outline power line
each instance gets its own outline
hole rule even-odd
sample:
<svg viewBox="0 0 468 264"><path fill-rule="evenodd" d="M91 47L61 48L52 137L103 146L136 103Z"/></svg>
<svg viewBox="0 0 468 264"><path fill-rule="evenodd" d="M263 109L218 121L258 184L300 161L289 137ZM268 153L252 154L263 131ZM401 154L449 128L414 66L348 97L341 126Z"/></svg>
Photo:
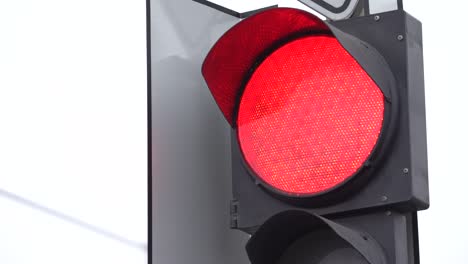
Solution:
<svg viewBox="0 0 468 264"><path fill-rule="evenodd" d="M47 207L35 202L15 194L2 189L0 189L0 195L6 198L41 212L60 219L67 222L88 230L100 235L111 239L119 242L128 246L142 250L147 252L147 245L143 243L137 242L115 233L89 223L58 211Z"/></svg>

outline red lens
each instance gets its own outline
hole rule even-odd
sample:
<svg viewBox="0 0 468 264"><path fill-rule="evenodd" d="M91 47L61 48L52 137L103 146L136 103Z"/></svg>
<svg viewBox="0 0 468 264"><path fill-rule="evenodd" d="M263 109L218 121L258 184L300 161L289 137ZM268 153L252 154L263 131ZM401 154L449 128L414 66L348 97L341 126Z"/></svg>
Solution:
<svg viewBox="0 0 468 264"><path fill-rule="evenodd" d="M245 159L257 176L273 188L291 195L316 195L329 191L347 181L361 168L372 152L378 140L382 127L384 115L384 97L381 90L356 61L339 43L333 36L319 35L300 38L290 42L275 51L263 61L255 71L247 84L241 100L237 119L239 144Z"/></svg>

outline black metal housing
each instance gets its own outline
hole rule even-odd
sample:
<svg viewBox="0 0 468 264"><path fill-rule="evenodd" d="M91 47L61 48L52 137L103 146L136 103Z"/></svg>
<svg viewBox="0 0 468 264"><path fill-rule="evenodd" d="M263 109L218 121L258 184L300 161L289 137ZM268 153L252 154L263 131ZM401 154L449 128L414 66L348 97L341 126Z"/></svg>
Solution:
<svg viewBox="0 0 468 264"><path fill-rule="evenodd" d="M289 263L354 263L387 264L419 264L419 253L417 219L417 213L402 213L387 211L379 211L371 213L329 219L306 213L302 211L286 211L271 218L252 236L246 246L247 253L252 264ZM344 249L348 249L348 253L354 251L359 253L353 255L360 255L360 260L349 259L350 254L342 254ZM335 262L326 261L326 259L335 252Z"/></svg>
<svg viewBox="0 0 468 264"><path fill-rule="evenodd" d="M347 184L346 188L331 195L323 195L320 200L311 200L289 199L273 194L255 180L244 161L238 144L236 130L232 130L233 201L231 226L250 233L272 216L284 211L299 209L319 215L340 215L380 208L392 208L405 212L426 209L429 205L426 138L425 109L421 23L402 10L379 14L378 21L372 16L358 17L343 21L329 22L330 28L346 49L353 55L379 86L392 86L392 79L384 76L394 76L396 94L391 96L391 102L398 111L392 111L393 129L389 129L389 134L382 137L384 147L375 156L378 162L373 163L366 177L354 177L363 181ZM366 65L366 56L375 56L374 51L352 53L354 48L362 49L365 45L375 48L389 66L390 72L379 70L371 64Z"/></svg>

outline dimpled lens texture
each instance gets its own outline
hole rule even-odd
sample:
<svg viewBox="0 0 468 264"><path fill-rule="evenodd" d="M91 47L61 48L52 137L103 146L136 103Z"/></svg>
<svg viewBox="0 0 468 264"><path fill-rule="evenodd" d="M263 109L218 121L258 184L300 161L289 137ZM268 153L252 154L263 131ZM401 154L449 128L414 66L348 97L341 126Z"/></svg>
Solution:
<svg viewBox="0 0 468 264"><path fill-rule="evenodd" d="M343 183L354 175L368 158L377 142L382 126L384 115L384 96L380 89L362 68L334 37L325 35L319 35L300 38L290 42L275 51L260 64L247 84L241 99L237 120L239 144L245 159L255 174L271 187L283 193L298 196L311 196L324 193Z"/></svg>

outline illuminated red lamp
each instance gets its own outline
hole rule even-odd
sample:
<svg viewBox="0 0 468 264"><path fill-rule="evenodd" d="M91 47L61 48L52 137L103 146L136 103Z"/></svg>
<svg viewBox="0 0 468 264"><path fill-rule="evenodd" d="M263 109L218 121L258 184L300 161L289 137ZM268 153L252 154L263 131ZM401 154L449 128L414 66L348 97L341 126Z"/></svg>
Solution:
<svg viewBox="0 0 468 264"><path fill-rule="evenodd" d="M378 146L384 126L386 109L385 94L353 56L344 47L326 24L308 12L295 9L280 8L255 15L241 22L227 32L213 47L204 62L202 72L213 95L225 117L237 133L237 140L245 165L254 179L268 189L281 195L297 197L313 197L325 194L338 188L358 176Z"/></svg>
<svg viewBox="0 0 468 264"><path fill-rule="evenodd" d="M237 119L238 140L245 159L255 174L268 185L280 191L296 195L313 195L325 192L342 184L351 178L363 165L370 155L378 140L381 130L384 117L384 96L380 89L349 53L345 50L334 37L325 35L315 35L300 38L289 42L272 53L256 68L246 86L241 99Z"/></svg>

